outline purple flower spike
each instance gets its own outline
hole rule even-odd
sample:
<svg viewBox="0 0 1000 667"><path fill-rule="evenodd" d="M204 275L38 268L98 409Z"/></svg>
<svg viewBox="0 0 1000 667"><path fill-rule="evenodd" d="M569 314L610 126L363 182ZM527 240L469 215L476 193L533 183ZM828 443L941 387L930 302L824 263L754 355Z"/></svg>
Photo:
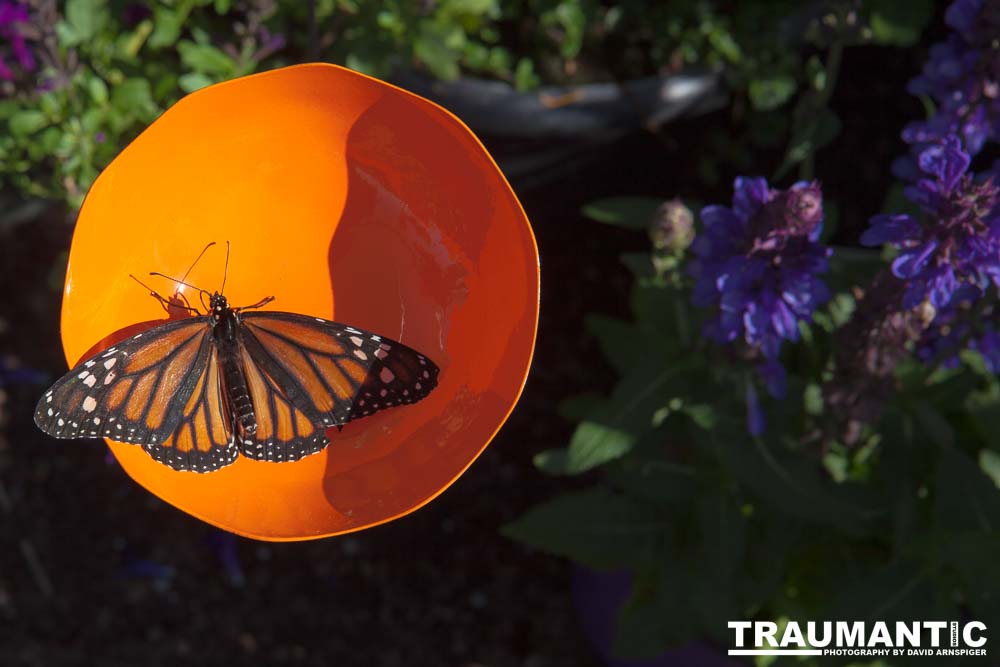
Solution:
<svg viewBox="0 0 1000 667"><path fill-rule="evenodd" d="M918 165L921 171L934 176L941 189L944 193L950 193L960 178L967 170L971 161L970 156L963 151L959 139L953 135L949 135L939 144L930 146L918 156Z"/></svg>
<svg viewBox="0 0 1000 667"><path fill-rule="evenodd" d="M8 55L13 55L21 70L27 72L34 71L36 67L36 59L28 45L22 27L32 21L26 3L9 0L0 0L0 78L12 82L17 76L6 60Z"/></svg>
<svg viewBox="0 0 1000 667"><path fill-rule="evenodd" d="M798 340L799 323L811 319L812 313L829 298L827 287L816 277L827 270L830 250L818 243L823 219L821 190L818 184L801 182L784 191L769 188L765 178L741 178L735 180L732 208L717 205L705 207L700 214L704 229L691 246L694 257L690 265L690 273L695 279L693 298L696 305L716 308L715 312L706 323L705 335L723 344L742 339L751 349L770 362L761 366L761 374L772 396L783 392L784 371L776 360L783 340Z"/></svg>
<svg viewBox="0 0 1000 667"><path fill-rule="evenodd" d="M946 11L946 22L953 31L944 42L934 45L922 73L911 81L908 88L912 94L928 96L933 99L937 107L935 116L925 121L912 124L903 131L903 138L919 153L930 143L951 135L962 139L964 149L970 155L977 155L987 141L996 141L1000 135L1000 96L997 91L1000 78L1000 63L995 46L995 37L1000 31L1000 14L996 2L989 0L955 0Z"/></svg>
<svg viewBox="0 0 1000 667"><path fill-rule="evenodd" d="M971 156L961 148L959 139L953 135L925 148L916 158L923 177L905 191L906 195L926 212L930 223L922 225L908 215L879 215L871 218L871 226L860 238L864 245L873 246L888 243L900 250L892 266L893 275L907 281L901 306L908 311L927 299L938 310L946 308L959 288L972 289L981 296L990 282L1000 285L1000 210L997 186L991 177L977 182L968 171Z"/></svg>

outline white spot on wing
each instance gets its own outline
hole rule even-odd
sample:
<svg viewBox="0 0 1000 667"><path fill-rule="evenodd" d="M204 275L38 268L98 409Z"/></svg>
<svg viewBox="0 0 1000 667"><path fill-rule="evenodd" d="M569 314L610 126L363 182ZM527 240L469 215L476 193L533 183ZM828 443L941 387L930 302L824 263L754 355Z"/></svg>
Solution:
<svg viewBox="0 0 1000 667"><path fill-rule="evenodd" d="M387 384L393 381L395 377L392 371L387 367L383 367L380 373L380 378L382 382Z"/></svg>
<svg viewBox="0 0 1000 667"><path fill-rule="evenodd" d="M367 360L367 356L362 350L358 349L357 349L355 350L354 351L354 355L359 359L363 361Z"/></svg>
<svg viewBox="0 0 1000 667"><path fill-rule="evenodd" d="M97 404L96 400L91 396L87 396L83 402L82 407L84 411L88 412L92 412L96 408Z"/></svg>
<svg viewBox="0 0 1000 667"><path fill-rule="evenodd" d="M104 367L107 369L111 369L115 364L117 360L116 358L111 358L104 362Z"/></svg>
<svg viewBox="0 0 1000 667"><path fill-rule="evenodd" d="M83 381L85 385L89 387L93 387L96 383L97 378L93 374L89 374Z"/></svg>

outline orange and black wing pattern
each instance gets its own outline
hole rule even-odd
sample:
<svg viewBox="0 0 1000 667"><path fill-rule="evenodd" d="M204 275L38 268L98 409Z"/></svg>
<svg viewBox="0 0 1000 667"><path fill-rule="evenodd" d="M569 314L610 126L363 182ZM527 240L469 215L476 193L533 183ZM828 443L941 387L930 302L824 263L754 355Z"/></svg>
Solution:
<svg viewBox="0 0 1000 667"><path fill-rule="evenodd" d="M218 351L215 345L208 344L204 355L195 366L198 375L193 390L187 398L180 413L180 418L171 434L161 441L145 443L144 448L154 459L181 471L212 472L233 463L238 456L239 449L235 447L228 402L224 394L219 367Z"/></svg>
<svg viewBox="0 0 1000 667"><path fill-rule="evenodd" d="M292 313L261 311L241 314L240 350L257 420L257 432L237 439L242 453L251 458L272 461L294 460L322 449L326 445L325 430L391 407L413 403L427 396L437 384L438 367L424 355L396 341L347 325Z"/></svg>
<svg viewBox="0 0 1000 667"><path fill-rule="evenodd" d="M216 353L208 317L196 317L164 324L118 343L83 362L55 383L40 399L35 412L35 421L41 430L57 438L104 437L120 442L141 445L153 456L177 469L198 469L220 456L236 456L226 429L223 402L214 361ZM232 449L223 455L218 449ZM184 434L188 425L191 438ZM191 456L192 451L205 453Z"/></svg>

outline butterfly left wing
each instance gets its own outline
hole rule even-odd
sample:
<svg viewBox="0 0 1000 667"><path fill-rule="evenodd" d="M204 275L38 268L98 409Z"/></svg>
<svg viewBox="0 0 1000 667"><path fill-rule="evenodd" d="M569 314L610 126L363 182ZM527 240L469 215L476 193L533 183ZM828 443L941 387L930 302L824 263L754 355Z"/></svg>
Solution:
<svg viewBox="0 0 1000 667"><path fill-rule="evenodd" d="M118 343L83 362L55 383L41 398L36 408L35 421L41 430L56 438L105 437L120 442L140 445L154 458L178 470L208 471L232 462L239 452L232 444L220 391L217 352L210 336L210 326L206 317L195 317L162 324Z"/></svg>
<svg viewBox="0 0 1000 667"><path fill-rule="evenodd" d="M325 427L344 424L383 409L416 402L427 396L437 383L438 367L422 354L400 343L354 327L298 314L268 311L241 314L240 348L257 419L257 433L240 441L241 452L250 458L289 461L320 450L329 443L323 435Z"/></svg>
<svg viewBox="0 0 1000 667"><path fill-rule="evenodd" d="M35 412L35 422L42 431L56 438L107 437L120 442L143 445L163 441L173 430L180 417L180 407L193 390L196 377L195 370L212 343L208 335L210 328L206 318L190 318L162 324L118 343L84 361L56 382L40 399Z"/></svg>

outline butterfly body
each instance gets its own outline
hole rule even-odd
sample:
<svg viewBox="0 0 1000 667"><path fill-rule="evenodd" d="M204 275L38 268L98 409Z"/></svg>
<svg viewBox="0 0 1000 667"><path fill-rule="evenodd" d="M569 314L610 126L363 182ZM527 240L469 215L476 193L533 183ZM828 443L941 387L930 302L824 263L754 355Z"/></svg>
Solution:
<svg viewBox="0 0 1000 667"><path fill-rule="evenodd" d="M270 298L250 307L233 308L219 292L210 295L208 313L164 323L104 350L79 365L54 384L39 401L35 414L36 425L48 434L60 438L101 437L142 446L153 458L177 470L209 472L232 463L239 455L262 461L289 462L320 451L327 446L326 430L380 410L421 400L437 385L438 367L422 354L398 342L358 328L305 315L275 311L244 311L269 303Z"/></svg>
<svg viewBox="0 0 1000 667"><path fill-rule="evenodd" d="M224 296L214 293L211 302L211 322L213 339L219 351L219 360L230 411L244 435L253 435L256 431L256 419L245 376L239 360L239 327L238 312L230 308Z"/></svg>

